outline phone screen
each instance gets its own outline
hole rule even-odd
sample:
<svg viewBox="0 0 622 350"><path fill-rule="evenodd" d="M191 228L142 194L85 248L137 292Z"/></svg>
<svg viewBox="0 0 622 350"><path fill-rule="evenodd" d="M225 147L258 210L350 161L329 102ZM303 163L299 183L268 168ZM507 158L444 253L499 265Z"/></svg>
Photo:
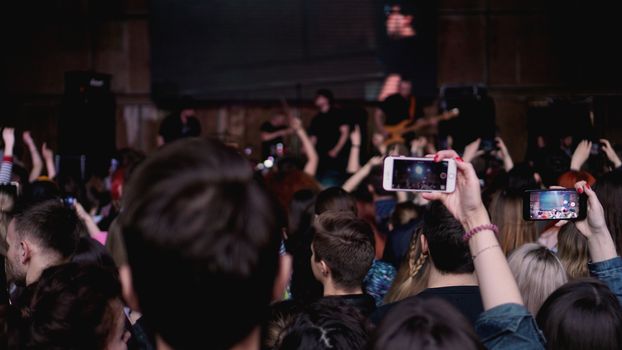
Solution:
<svg viewBox="0 0 622 350"><path fill-rule="evenodd" d="M547 190L545 191L531 191L527 192L529 203L528 212L524 219L531 220L575 220L585 218L586 203L585 198L574 190Z"/></svg>
<svg viewBox="0 0 622 350"><path fill-rule="evenodd" d="M447 190L448 163L444 161L440 162L427 161L423 160L403 159L395 158L393 161L393 167L392 188L397 190L399 189L420 190L443 191Z"/></svg>

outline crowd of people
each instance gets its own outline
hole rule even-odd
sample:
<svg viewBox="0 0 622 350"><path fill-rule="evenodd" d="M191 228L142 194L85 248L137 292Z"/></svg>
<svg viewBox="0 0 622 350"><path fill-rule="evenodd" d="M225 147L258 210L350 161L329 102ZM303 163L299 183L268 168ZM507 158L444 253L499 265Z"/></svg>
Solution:
<svg viewBox="0 0 622 350"><path fill-rule="evenodd" d="M559 143L540 142L524 161L515 163L502 139L497 138L492 150L483 149L478 138L459 151L437 134L439 109L433 102L415 114L407 80L401 82L398 94L389 96L374 117L375 131L368 134L365 122L337 108L331 90L318 90L315 102L319 112L308 127L285 111L261 126L262 160L251 160L246 153L216 140L200 138L200 125L189 109L168 121L159 138L160 148L148 156L132 150L120 150L108 172L81 179L57 169L53 153L44 142L40 150L28 131L20 131L24 147L15 147L18 131L7 126L2 129L2 164L0 170L0 252L3 256L0 277L0 339L13 349L450 349L619 349L622 339L622 160L608 140L600 140L602 152L594 154L591 142L559 137ZM387 192L383 187L383 157L432 155L435 162L453 158L458 169L455 192ZM587 218L577 221L527 221L523 219L523 192L551 187L571 188L587 197ZM415 125L391 143L390 127L405 121ZM301 154L288 153L291 138L301 144Z"/></svg>

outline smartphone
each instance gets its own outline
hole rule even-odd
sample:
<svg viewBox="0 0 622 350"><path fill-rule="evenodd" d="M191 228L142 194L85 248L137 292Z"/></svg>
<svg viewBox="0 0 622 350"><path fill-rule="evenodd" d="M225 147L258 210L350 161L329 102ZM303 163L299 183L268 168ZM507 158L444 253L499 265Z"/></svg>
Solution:
<svg viewBox="0 0 622 350"><path fill-rule="evenodd" d="M69 207L73 207L76 202L76 198L71 196L66 196L68 197L64 197L63 200L64 205L65 205Z"/></svg>
<svg viewBox="0 0 622 350"><path fill-rule="evenodd" d="M593 141L590 152L591 155L597 155L601 153L602 149L602 144L599 142L601 141Z"/></svg>
<svg viewBox="0 0 622 350"><path fill-rule="evenodd" d="M541 190L525 191L523 201L523 215L524 219L529 221L550 220L582 220L586 218L587 214L587 196L579 193L573 189L568 189L556 190Z"/></svg>
<svg viewBox="0 0 622 350"><path fill-rule="evenodd" d="M437 162L430 158L391 157L387 157L384 161L384 165L383 188L388 191L434 192L441 192L450 193L455 190L456 176L456 164L453 159L449 159Z"/></svg>

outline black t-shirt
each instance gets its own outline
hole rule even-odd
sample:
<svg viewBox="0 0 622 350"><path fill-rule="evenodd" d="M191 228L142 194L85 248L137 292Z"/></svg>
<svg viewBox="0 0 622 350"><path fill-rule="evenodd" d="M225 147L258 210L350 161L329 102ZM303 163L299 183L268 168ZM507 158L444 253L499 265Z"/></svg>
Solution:
<svg viewBox="0 0 622 350"><path fill-rule="evenodd" d="M382 109L385 114L385 125L395 125L405 120L408 120L410 117L409 108L410 110L410 101L402 96L401 94L397 93L387 97L382 103L381 106Z"/></svg>
<svg viewBox="0 0 622 350"><path fill-rule="evenodd" d="M426 299L433 298L439 298L445 300L453 306L459 311L474 325L480 314L484 311L480 291L479 286L453 286L451 287L429 288L414 296L404 299L405 300L413 298L422 298ZM381 306L371 315L370 320L377 326L382 320L390 311L394 306L399 306L402 301L397 302Z"/></svg>
<svg viewBox="0 0 622 350"><path fill-rule="evenodd" d="M198 137L201 133L201 125L197 118L193 117L188 117L185 124L183 123L179 115L170 115L165 117L160 126L159 135L163 137L165 144L185 137Z"/></svg>
<svg viewBox="0 0 622 350"><path fill-rule="evenodd" d="M349 142L346 143L336 158L331 158L327 153L335 147L339 140L341 134L339 129L343 125L348 126L349 122L338 109L331 108L328 112L324 113L320 112L315 116L310 125L309 134L317 138L316 148L319 158L319 171L332 170L342 172L346 170L347 160L349 153Z"/></svg>
<svg viewBox="0 0 622 350"><path fill-rule="evenodd" d="M279 136L271 140L265 141L262 142L262 154L263 160L270 156L276 153L274 149L275 146L280 143L283 144L284 142L284 138ZM282 130L287 129L287 126L275 126L267 120L260 127L260 132L273 133Z"/></svg>
<svg viewBox="0 0 622 350"><path fill-rule="evenodd" d="M330 299L337 300L360 311L363 316L368 317L376 310L376 306L375 301L371 295L365 294L352 294L348 295L330 296L325 296L320 299Z"/></svg>

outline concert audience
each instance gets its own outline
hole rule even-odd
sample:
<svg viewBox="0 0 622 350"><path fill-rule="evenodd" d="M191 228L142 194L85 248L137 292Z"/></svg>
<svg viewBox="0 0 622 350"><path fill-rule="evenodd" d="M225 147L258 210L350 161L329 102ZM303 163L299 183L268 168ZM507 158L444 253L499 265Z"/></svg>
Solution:
<svg viewBox="0 0 622 350"><path fill-rule="evenodd" d="M376 115L377 134L371 138L379 156L368 158L366 138L337 106L330 90L318 90L315 103L319 111L307 132L301 119L278 114L262 126L263 157L274 156L273 163L253 164L237 151L213 140L199 140L200 125L189 108L167 119L160 129L162 147L146 158L128 149L119 154L118 166L105 175L83 180L67 177L55 164L53 151L44 141L40 149L28 131L20 131L22 144L16 147L15 128L2 129L3 148L0 169L0 252L5 258L6 276L0 274L0 325L0 337L10 348L55 349L173 349L196 348L235 349L358 349L426 348L433 342L436 349L617 349L622 341L622 214L622 161L609 141L601 138L599 146L564 135L552 147L538 146L542 154L530 154L531 162L514 162L503 140L496 138L491 152L483 150L481 138L471 142L460 156L453 150L433 151L445 143L434 135L410 135L409 142L385 143L391 127L415 117L408 81L402 80L400 92L383 103L387 121ZM437 192L412 195L383 189L383 156L436 154L436 160L455 158L458 170L456 190L450 194ZM588 199L587 219L579 221L548 221L544 223L523 220L523 192L545 185L574 188ZM294 154L273 145L299 140L302 152ZM592 162L595 148L606 163Z"/></svg>

